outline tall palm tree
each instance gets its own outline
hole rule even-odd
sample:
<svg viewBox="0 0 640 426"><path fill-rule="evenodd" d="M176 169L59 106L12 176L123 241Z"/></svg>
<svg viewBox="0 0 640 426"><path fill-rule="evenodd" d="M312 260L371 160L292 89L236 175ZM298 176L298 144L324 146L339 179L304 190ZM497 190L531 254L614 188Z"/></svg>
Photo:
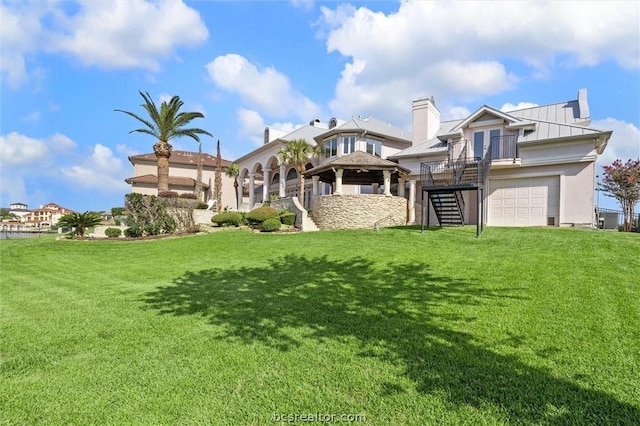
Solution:
<svg viewBox="0 0 640 426"><path fill-rule="evenodd" d="M231 163L230 165L226 167L224 171L226 175L227 176L233 179L233 183L235 191L236 197L236 208L239 209L240 205L238 193L238 183L237 178L239 175L239 167L237 163Z"/></svg>
<svg viewBox="0 0 640 426"><path fill-rule="evenodd" d="M143 123L146 127L130 131L129 133L137 132L149 134L158 140L153 146L154 153L157 159L158 192L169 190L168 182L169 174L169 161L172 151L172 145L168 142L172 139L187 136L193 138L196 142L200 142L199 134L214 136L206 130L195 128L183 128L195 118L205 118L201 112L178 112L184 103L180 100L179 96L173 96L169 102L163 101L159 111L148 92L139 92L145 102L141 105L147 112L150 119L144 119L134 113L118 109L115 110L129 115Z"/></svg>
<svg viewBox="0 0 640 426"><path fill-rule="evenodd" d="M287 142L286 146L279 151L278 155L281 161L288 165L293 165L298 173L300 181L298 196L300 203L304 205L304 177L302 173L306 170L306 164L313 158L322 156L322 147L318 145L311 145L304 139L298 139Z"/></svg>

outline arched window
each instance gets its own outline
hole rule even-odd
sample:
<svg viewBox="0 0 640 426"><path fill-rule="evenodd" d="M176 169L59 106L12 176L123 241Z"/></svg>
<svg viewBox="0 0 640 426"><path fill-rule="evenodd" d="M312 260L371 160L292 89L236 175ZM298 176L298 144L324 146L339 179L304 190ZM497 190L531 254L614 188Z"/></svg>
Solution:
<svg viewBox="0 0 640 426"><path fill-rule="evenodd" d="M262 143L267 144L269 141L269 129L267 126L264 131L264 142Z"/></svg>
<svg viewBox="0 0 640 426"><path fill-rule="evenodd" d="M288 171L287 175L286 180L290 180L297 179L298 175L295 169L296 168L292 168Z"/></svg>
<svg viewBox="0 0 640 426"><path fill-rule="evenodd" d="M337 119L335 118L331 118L329 122L329 129L335 128L337 125Z"/></svg>
<svg viewBox="0 0 640 426"><path fill-rule="evenodd" d="M309 170L313 168L313 165L311 163L307 163L305 166L305 170Z"/></svg>
<svg viewBox="0 0 640 426"><path fill-rule="evenodd" d="M279 183L280 176L279 173L275 173L273 177L271 182L272 184Z"/></svg>

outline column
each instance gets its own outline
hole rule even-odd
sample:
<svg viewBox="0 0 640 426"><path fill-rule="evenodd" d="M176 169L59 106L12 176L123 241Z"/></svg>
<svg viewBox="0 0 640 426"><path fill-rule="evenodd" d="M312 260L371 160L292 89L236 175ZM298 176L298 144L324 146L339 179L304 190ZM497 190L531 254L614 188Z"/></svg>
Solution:
<svg viewBox="0 0 640 426"><path fill-rule="evenodd" d="M280 164L279 179L279 194L280 198L284 198L286 194L286 166L283 162L283 164Z"/></svg>
<svg viewBox="0 0 640 426"><path fill-rule="evenodd" d="M319 195L319 176L312 176L313 190L312 194L313 194L314 197Z"/></svg>
<svg viewBox="0 0 640 426"><path fill-rule="evenodd" d="M240 176L236 177L236 182L238 183L237 192L237 198L238 204L236 208L239 210L240 209L243 202L243 195L244 177L238 177Z"/></svg>
<svg viewBox="0 0 640 426"><path fill-rule="evenodd" d="M405 179L403 178L399 178L398 181L398 196L400 197L404 197L405 195Z"/></svg>
<svg viewBox="0 0 640 426"><path fill-rule="evenodd" d="M416 180L412 178L409 182L409 200L408 198L409 212L408 223L411 224L415 223L415 210L416 188Z"/></svg>
<svg viewBox="0 0 640 426"><path fill-rule="evenodd" d="M263 169L263 202L268 201L270 198L269 194L270 182L270 173L271 169L265 168L267 169Z"/></svg>
<svg viewBox="0 0 640 426"><path fill-rule="evenodd" d="M336 180L334 192L334 195L341 195L342 193L342 183L343 169L337 169L335 173Z"/></svg>
<svg viewBox="0 0 640 426"><path fill-rule="evenodd" d="M391 184L391 171L389 170L383 170L384 186L384 195L387 196L391 196L390 188Z"/></svg>
<svg viewBox="0 0 640 426"><path fill-rule="evenodd" d="M255 184L254 180L255 174L250 172L249 177L249 210L252 210L254 205L254 184Z"/></svg>

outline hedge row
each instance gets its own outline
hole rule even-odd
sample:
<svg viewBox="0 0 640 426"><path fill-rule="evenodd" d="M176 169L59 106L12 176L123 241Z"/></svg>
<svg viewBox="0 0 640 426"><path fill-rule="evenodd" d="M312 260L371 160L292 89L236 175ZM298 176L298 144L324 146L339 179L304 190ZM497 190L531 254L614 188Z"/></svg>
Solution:
<svg viewBox="0 0 640 426"><path fill-rule="evenodd" d="M267 206L262 206L244 214L240 212L222 212L212 217L211 221L218 226L233 226L237 227L246 224L256 227L260 227L263 231L268 232L279 230L282 224L292 226L295 224L296 214L286 210L279 211L273 207Z"/></svg>

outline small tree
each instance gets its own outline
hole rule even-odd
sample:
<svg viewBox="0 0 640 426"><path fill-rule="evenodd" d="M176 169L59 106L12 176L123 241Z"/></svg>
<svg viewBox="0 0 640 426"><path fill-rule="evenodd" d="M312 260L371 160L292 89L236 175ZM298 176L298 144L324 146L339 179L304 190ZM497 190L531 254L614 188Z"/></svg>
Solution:
<svg viewBox="0 0 640 426"><path fill-rule="evenodd" d="M93 227L100 224L102 219L99 213L93 212L87 212L81 213L69 213L64 215L58 220L57 224L60 226L64 226L75 227L77 235L83 236L87 228Z"/></svg>
<svg viewBox="0 0 640 426"><path fill-rule="evenodd" d="M635 207L640 200L640 160L628 160L623 164L621 160L617 159L610 165L603 167L604 171L604 178L599 189L609 195L615 198L621 205L624 217L623 231L627 232L631 231Z"/></svg>
<svg viewBox="0 0 640 426"><path fill-rule="evenodd" d="M298 196L300 203L304 205L304 177L302 173L306 171L305 165L313 158L322 156L322 148L318 145L313 145L309 143L304 139L298 139L287 142L286 146L279 151L278 156L285 164L294 166L298 174L300 183Z"/></svg>
<svg viewBox="0 0 640 426"><path fill-rule="evenodd" d="M237 163L232 163L226 167L224 171L227 176L233 178L233 184L236 196L236 208L239 209L240 205L238 193L238 187L239 185L237 179L239 175L239 167Z"/></svg>

